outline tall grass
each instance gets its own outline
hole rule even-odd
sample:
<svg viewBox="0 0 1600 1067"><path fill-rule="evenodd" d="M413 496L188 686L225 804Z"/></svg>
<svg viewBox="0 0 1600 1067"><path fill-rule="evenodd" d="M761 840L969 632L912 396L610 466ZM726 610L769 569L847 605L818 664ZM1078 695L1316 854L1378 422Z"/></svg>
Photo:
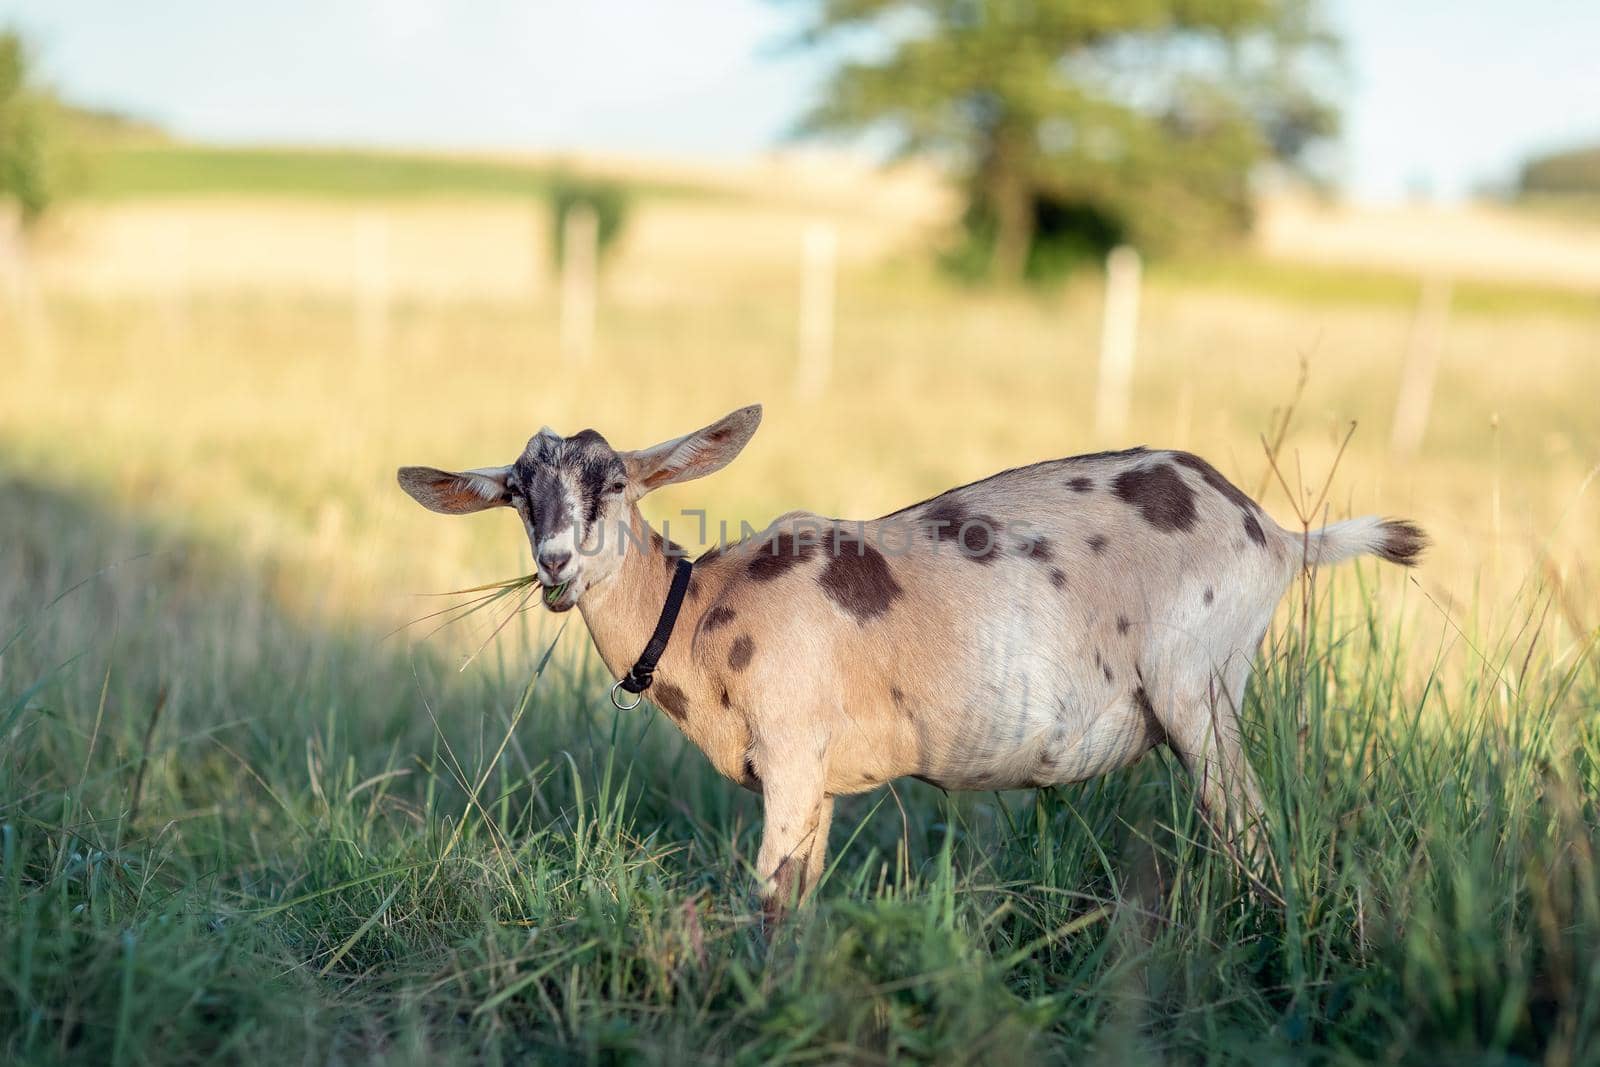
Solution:
<svg viewBox="0 0 1600 1067"><path fill-rule="evenodd" d="M1480 644L1479 671L1444 684L1407 682L1404 657L1430 654L1388 627L1359 581L1271 640L1248 709L1252 750L1263 775L1280 904L1248 888L1196 819L1182 775L1164 754L1094 783L1034 793L947 796L919 784L846 802L834 830L835 857L815 908L764 941L748 887L759 822L756 801L722 780L655 713L616 714L573 634L553 657L528 628L464 674L426 645L409 649L350 623L312 623L275 605L264 571L224 550L97 510L72 497L11 476L2 486L0 613L11 629L0 663L0 1048L12 1062L413 1061L628 1058L659 1062L1175 1060L1591 1062L1600 1051L1600 864L1596 861L1600 680L1587 646L1559 648L1536 628Z"/></svg>

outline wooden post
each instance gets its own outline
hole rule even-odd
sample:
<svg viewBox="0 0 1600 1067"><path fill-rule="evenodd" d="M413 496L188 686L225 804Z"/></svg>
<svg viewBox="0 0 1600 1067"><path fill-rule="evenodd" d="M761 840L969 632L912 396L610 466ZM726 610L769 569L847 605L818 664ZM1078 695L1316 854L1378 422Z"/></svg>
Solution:
<svg viewBox="0 0 1600 1067"><path fill-rule="evenodd" d="M1408 339L1404 368L1392 425L1391 452L1398 457L1412 456L1420 447L1426 432L1436 378L1449 318L1453 284L1447 277L1433 276L1424 282L1418 307Z"/></svg>
<svg viewBox="0 0 1600 1067"><path fill-rule="evenodd" d="M48 337L37 279L33 274L27 237L19 207L11 202L0 200L0 282L4 283L5 301L16 324L18 342L25 360L30 364L48 360Z"/></svg>
<svg viewBox="0 0 1600 1067"><path fill-rule="evenodd" d="M0 283L4 283L4 296L13 309L20 309L22 280L22 240L20 214L15 204L0 199Z"/></svg>
<svg viewBox="0 0 1600 1067"><path fill-rule="evenodd" d="M355 235L355 299L358 337L363 359L370 362L379 362L389 345L391 288L389 256L389 223L386 215L368 212L358 220Z"/></svg>
<svg viewBox="0 0 1600 1067"><path fill-rule="evenodd" d="M1096 435L1103 440L1119 440L1127 433L1134 361L1136 348L1142 269L1140 256L1136 250L1126 245L1111 250L1106 263L1106 282L1095 421Z"/></svg>
<svg viewBox="0 0 1600 1067"><path fill-rule="evenodd" d="M798 359L795 386L796 396L801 399L816 399L824 393L831 377L835 331L836 275L838 236L837 227L830 223L814 223L806 229L802 245L802 268L798 333Z"/></svg>
<svg viewBox="0 0 1600 1067"><path fill-rule="evenodd" d="M569 206L563 220L560 292L560 342L563 359L570 364L581 365L588 363L593 352L596 310L596 277L598 254L598 217L592 205L580 201Z"/></svg>

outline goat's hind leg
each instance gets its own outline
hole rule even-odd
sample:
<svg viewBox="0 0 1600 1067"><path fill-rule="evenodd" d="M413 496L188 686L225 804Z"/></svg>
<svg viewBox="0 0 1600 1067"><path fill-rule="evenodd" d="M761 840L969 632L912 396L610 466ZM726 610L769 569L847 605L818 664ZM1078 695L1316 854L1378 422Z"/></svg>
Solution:
<svg viewBox="0 0 1600 1067"><path fill-rule="evenodd" d="M1260 787L1243 747L1239 717L1245 684L1251 665L1237 655L1223 670L1193 679L1165 694L1165 699L1152 708L1166 735L1166 740L1190 776L1193 789L1203 815L1234 856L1241 861L1249 872L1259 877L1266 859Z"/></svg>

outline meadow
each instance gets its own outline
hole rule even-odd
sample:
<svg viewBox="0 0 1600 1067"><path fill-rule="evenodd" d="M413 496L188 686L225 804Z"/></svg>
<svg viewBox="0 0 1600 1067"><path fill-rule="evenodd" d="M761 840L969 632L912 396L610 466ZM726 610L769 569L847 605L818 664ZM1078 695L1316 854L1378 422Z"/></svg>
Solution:
<svg viewBox="0 0 1600 1067"><path fill-rule="evenodd" d="M1475 278L1457 285L1426 435L1415 455L1392 454L1388 433L1421 283L1405 271L1288 262L1245 252L1152 266L1143 309L1130 441L1103 442L1092 431L1100 300L1092 276L1046 294L958 288L927 266L939 199L789 186L680 190L681 175L647 185L604 281L593 361L564 364L541 211L482 171L480 189L295 177L180 196L193 159L168 160L64 215L35 256L33 291L0 307L0 1051L14 1063L353 1062L1600 1062L1600 675L1595 646L1600 300L1580 286ZM788 508L869 517L1010 465L1138 441L1200 452L1290 526L1331 472L1327 517L1380 512L1416 518L1437 542L1418 572L1363 565L1293 591L1260 657L1246 716L1277 868L1266 895L1249 888L1194 814L1182 770L1163 752L1102 780L1041 792L951 795L912 781L840 804L828 877L810 910L766 939L749 879L760 828L759 799L720 779L657 711L614 712L579 618L486 612L435 632L437 594L525 572L526 540L504 515L450 521L418 510L392 483L395 466L504 463L537 427L598 428L623 448L656 442L758 399L767 419L745 456L714 478L652 496L647 514L698 542L687 508L758 527ZM820 399L793 390L800 235L820 217L842 234L834 378ZM374 218L383 232L385 309L376 331L358 276ZM1286 486L1270 474L1261 439L1280 436Z"/></svg>

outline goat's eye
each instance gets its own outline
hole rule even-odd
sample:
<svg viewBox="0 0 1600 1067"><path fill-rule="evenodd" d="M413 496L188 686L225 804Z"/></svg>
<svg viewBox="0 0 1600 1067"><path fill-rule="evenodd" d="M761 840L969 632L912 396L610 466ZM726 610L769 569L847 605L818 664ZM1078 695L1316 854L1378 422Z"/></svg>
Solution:
<svg viewBox="0 0 1600 1067"><path fill-rule="evenodd" d="M611 483L607 486L607 492L614 494L621 494L626 488L626 482L619 480Z"/></svg>

